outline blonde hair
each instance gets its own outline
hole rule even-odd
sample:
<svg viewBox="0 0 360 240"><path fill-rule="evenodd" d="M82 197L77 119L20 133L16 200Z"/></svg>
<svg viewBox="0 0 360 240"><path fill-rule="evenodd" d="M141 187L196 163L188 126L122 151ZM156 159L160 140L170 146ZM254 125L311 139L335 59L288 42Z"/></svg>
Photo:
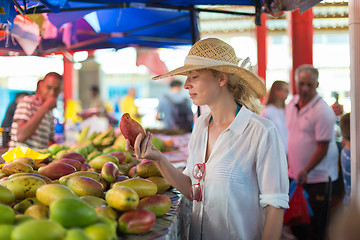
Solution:
<svg viewBox="0 0 360 240"><path fill-rule="evenodd" d="M228 75L228 82L227 86L229 90L233 95L235 101L238 103L243 105L254 113L259 114L262 108L259 100L254 90L251 89L242 78L234 74L229 73L225 73ZM211 70L214 76L218 76L220 74L226 72L222 72L215 70Z"/></svg>

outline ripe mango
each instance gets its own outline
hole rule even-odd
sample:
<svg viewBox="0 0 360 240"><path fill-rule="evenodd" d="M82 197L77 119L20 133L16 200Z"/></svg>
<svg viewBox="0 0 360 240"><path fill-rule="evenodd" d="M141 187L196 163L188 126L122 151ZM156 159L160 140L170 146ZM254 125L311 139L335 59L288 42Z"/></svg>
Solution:
<svg viewBox="0 0 360 240"><path fill-rule="evenodd" d="M0 185L0 204L10 205L14 203L15 201L15 196L13 192L7 188L3 186Z"/></svg>
<svg viewBox="0 0 360 240"><path fill-rule="evenodd" d="M134 178L138 176L136 170L136 166L132 167L131 167L128 172L127 175L132 178Z"/></svg>
<svg viewBox="0 0 360 240"><path fill-rule="evenodd" d="M112 231L116 236L117 228L117 219L113 220L107 217L101 216L103 215L98 215L98 219L97 219L96 223L100 223L110 226L112 230ZM107 206L110 208L112 207Z"/></svg>
<svg viewBox="0 0 360 240"><path fill-rule="evenodd" d="M60 162L61 163L65 163L73 166L76 170L76 171L80 171L81 169L81 162L77 160L68 158L61 158L59 159L54 161L51 163L56 163Z"/></svg>
<svg viewBox="0 0 360 240"><path fill-rule="evenodd" d="M112 162L116 164L118 164L118 159L114 156L106 154L105 154L98 156L91 160L89 163L90 166L98 171L102 171L101 170L104 164L108 162Z"/></svg>
<svg viewBox="0 0 360 240"><path fill-rule="evenodd" d="M137 193L132 189L127 187L120 186L118 187L114 187L107 191L105 197L105 199L109 206L117 210L122 211L126 211L134 209L136 209L139 202L139 197Z"/></svg>
<svg viewBox="0 0 360 240"><path fill-rule="evenodd" d="M3 224L13 224L15 220L15 213L13 209L9 206L2 204L0 204L0 225Z"/></svg>
<svg viewBox="0 0 360 240"><path fill-rule="evenodd" d="M131 118L129 114L128 113L124 113L126 114L123 114L120 120L120 124L119 124L122 135L123 133L124 138L130 140L130 144L133 148L135 141L136 137L141 133L144 139L145 135L145 132L143 128L138 122Z"/></svg>
<svg viewBox="0 0 360 240"><path fill-rule="evenodd" d="M82 163L81 166L81 171L87 171L92 168L91 167L87 162L86 162L84 163Z"/></svg>
<svg viewBox="0 0 360 240"><path fill-rule="evenodd" d="M84 229L87 235L93 240L116 240L117 238L116 234L113 229L109 224L101 223L96 223L89 226L88 226Z"/></svg>
<svg viewBox="0 0 360 240"><path fill-rule="evenodd" d="M95 158L96 157L102 155L102 152L96 150L92 152L87 156L87 158L86 162L88 162Z"/></svg>
<svg viewBox="0 0 360 240"><path fill-rule="evenodd" d="M64 240L92 240L86 233L84 229L80 228L73 228L68 230L66 236Z"/></svg>
<svg viewBox="0 0 360 240"><path fill-rule="evenodd" d="M115 183L118 182L119 182L129 179L129 177L124 175L122 175L118 176L115 180L116 181L110 184L110 188L112 188Z"/></svg>
<svg viewBox="0 0 360 240"><path fill-rule="evenodd" d="M32 219L21 224L15 227L16 228L12 231L11 238L13 240L40 240L38 239L45 240L60 240L65 238L66 231L59 223L45 219Z"/></svg>
<svg viewBox="0 0 360 240"><path fill-rule="evenodd" d="M38 177L34 176L20 176L18 177L13 179L9 179L0 183L0 185L4 186L11 190L14 194L16 199L20 200L31 197L35 197L36 193L36 190L41 186L46 184L46 182L42 179Z"/></svg>
<svg viewBox="0 0 360 240"><path fill-rule="evenodd" d="M89 204L95 208L98 206L105 205L107 205L107 203L104 199L94 196L89 195L85 196L81 196L80 199L81 199Z"/></svg>
<svg viewBox="0 0 360 240"><path fill-rule="evenodd" d="M138 209L144 209L152 211L156 216L161 216L168 212L171 206L171 200L167 195L157 194L159 195L149 196L144 198L140 200L138 207Z"/></svg>
<svg viewBox="0 0 360 240"><path fill-rule="evenodd" d="M13 161L14 162L21 162L25 163L29 165L33 168L35 167L35 163L34 159L27 157L20 157L22 158L18 158Z"/></svg>
<svg viewBox="0 0 360 240"><path fill-rule="evenodd" d="M113 151L115 152L111 152L107 154L117 157L118 161L118 163L122 163L126 160L126 156L127 156L125 152L119 151Z"/></svg>
<svg viewBox="0 0 360 240"><path fill-rule="evenodd" d="M4 239L6 240L11 239L11 234L13 230L15 227L13 225L7 224L1 224L0 227L0 239Z"/></svg>
<svg viewBox="0 0 360 240"><path fill-rule="evenodd" d="M121 172L125 174L128 174L128 172L130 168L128 163L121 163L117 165L119 166L118 167Z"/></svg>
<svg viewBox="0 0 360 240"><path fill-rule="evenodd" d="M48 218L49 208L47 206L40 204L35 204L26 209L24 213L26 215L32 216L33 218L40 219L46 219Z"/></svg>
<svg viewBox="0 0 360 240"><path fill-rule="evenodd" d="M71 165L64 163L57 162L59 163L53 162L55 163L49 163L51 164L39 168L38 171L38 173L47 177L53 180L59 179L61 177L67 175L76 171L76 168Z"/></svg>
<svg viewBox="0 0 360 240"><path fill-rule="evenodd" d="M36 194L36 198L43 204L47 206L51 206L49 205L54 201L59 199L73 197L73 198L77 198L77 196L71 189L66 186L59 184L48 184L42 186L37 189Z"/></svg>
<svg viewBox="0 0 360 240"><path fill-rule="evenodd" d="M141 163L136 166L136 171L137 175L143 178L147 178L153 176L161 176L161 174L154 161L150 160L143 160Z"/></svg>
<svg viewBox="0 0 360 240"><path fill-rule="evenodd" d="M101 205L96 207L95 208L96 213L97 211L98 216L103 216L114 221L116 221L118 217L118 215L116 211L111 207L107 205Z"/></svg>
<svg viewBox="0 0 360 240"><path fill-rule="evenodd" d="M78 176L82 176L91 178L97 181L99 181L101 180L101 176L100 174L96 172L86 171L78 171L64 176L59 179L59 181L61 184L65 184L65 180L71 177Z"/></svg>
<svg viewBox="0 0 360 240"><path fill-rule="evenodd" d="M126 212L118 218L118 223L119 231L123 233L132 234L140 234L148 232L152 227L155 224L156 218L155 214L151 211L143 209L136 209L138 210L134 210Z"/></svg>
<svg viewBox="0 0 360 240"><path fill-rule="evenodd" d="M67 186L75 193L79 196L84 196L89 195L93 196L102 197L103 195L104 190L104 186L99 182L91 178L86 177L82 176L75 176L69 178L65 180L65 185Z"/></svg>
<svg viewBox="0 0 360 240"><path fill-rule="evenodd" d="M43 179L47 184L52 183L52 180L45 176L40 174L34 173L16 173L11 175L7 178L10 179L11 179L21 176L29 176L29 175L38 177Z"/></svg>
<svg viewBox="0 0 360 240"><path fill-rule="evenodd" d="M62 157L63 158L65 158L77 160L81 162L82 163L83 163L87 160L86 159L82 154L74 152L67 152L63 154Z"/></svg>
<svg viewBox="0 0 360 240"><path fill-rule="evenodd" d="M118 176L122 175L118 167L115 163L111 162L108 162L104 164L101 170L101 174L102 178L104 178L107 182L111 183L115 181Z"/></svg>
<svg viewBox="0 0 360 240"><path fill-rule="evenodd" d="M41 202L35 197L30 197L32 198L27 198L23 200L16 204L13 208L17 213L23 214L26 210L26 209L35 204L41 204Z"/></svg>
<svg viewBox="0 0 360 240"><path fill-rule="evenodd" d="M28 164L23 162L18 161L18 162L11 161L13 162L6 163L2 168L2 172L6 174L7 175L9 175L17 173L29 173L33 172L33 168Z"/></svg>
<svg viewBox="0 0 360 240"><path fill-rule="evenodd" d="M66 228L81 227L85 227L93 223L97 220L97 216L96 212L93 207L84 201L79 198L63 198L55 201L51 203L49 211L49 217L50 219L59 223Z"/></svg>
<svg viewBox="0 0 360 240"><path fill-rule="evenodd" d="M123 186L128 187L136 191L139 196L140 199L144 197L149 196L156 195L157 191L157 185L151 181L146 179L138 178L133 178L124 181L115 183L113 186L114 187Z"/></svg>
<svg viewBox="0 0 360 240"><path fill-rule="evenodd" d="M171 186L167 181L165 178L158 176L153 176L146 179L149 180L155 183L156 184L158 189L157 194L159 194L163 193L168 190Z"/></svg>

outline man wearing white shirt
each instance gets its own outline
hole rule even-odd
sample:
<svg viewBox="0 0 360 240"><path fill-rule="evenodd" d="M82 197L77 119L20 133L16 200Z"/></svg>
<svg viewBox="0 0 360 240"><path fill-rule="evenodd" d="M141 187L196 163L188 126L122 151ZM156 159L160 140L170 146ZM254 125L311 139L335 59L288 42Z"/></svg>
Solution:
<svg viewBox="0 0 360 240"><path fill-rule="evenodd" d="M310 226L301 226L293 227L292 230L298 239L315 239L320 240L325 239L328 219L330 199L329 192L332 182L338 178L338 152L334 134L335 114L327 103L318 95L316 90L319 84L318 79L318 70L310 65L302 65L296 71L295 76L298 93L286 107L286 117L288 132L288 155L289 169L288 173L290 179L296 179L298 184L303 184L304 188L309 193L309 201L314 214L311 218L311 222Z"/></svg>

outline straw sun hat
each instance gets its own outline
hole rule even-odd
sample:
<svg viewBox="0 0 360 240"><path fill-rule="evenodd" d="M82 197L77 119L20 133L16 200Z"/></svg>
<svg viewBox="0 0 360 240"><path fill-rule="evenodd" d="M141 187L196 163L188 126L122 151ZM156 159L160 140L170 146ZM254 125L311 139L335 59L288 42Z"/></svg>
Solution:
<svg viewBox="0 0 360 240"><path fill-rule="evenodd" d="M171 76L176 75L185 75L191 71L203 69L213 69L222 72L231 73L236 75L240 77L250 88L254 90L258 98L264 97L266 93L266 89L263 80L259 78L256 74L244 68L238 66L238 62L239 62L234 50L230 45L219 39L213 38L208 38L197 42L192 46L185 60L184 66L171 71L165 74L153 77L153 81L154 80Z"/></svg>

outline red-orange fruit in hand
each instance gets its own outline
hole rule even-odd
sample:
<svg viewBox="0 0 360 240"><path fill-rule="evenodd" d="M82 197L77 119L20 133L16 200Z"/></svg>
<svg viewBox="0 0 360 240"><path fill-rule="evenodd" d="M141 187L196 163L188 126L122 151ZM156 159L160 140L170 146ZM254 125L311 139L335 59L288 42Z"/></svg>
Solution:
<svg viewBox="0 0 360 240"><path fill-rule="evenodd" d="M120 120L120 128L121 132L125 138L130 140L130 144L133 148L135 141L136 137L141 133L143 134L143 137L145 137L145 132L141 125L138 122L131 118L129 114L128 113L124 113L126 114L123 114Z"/></svg>

